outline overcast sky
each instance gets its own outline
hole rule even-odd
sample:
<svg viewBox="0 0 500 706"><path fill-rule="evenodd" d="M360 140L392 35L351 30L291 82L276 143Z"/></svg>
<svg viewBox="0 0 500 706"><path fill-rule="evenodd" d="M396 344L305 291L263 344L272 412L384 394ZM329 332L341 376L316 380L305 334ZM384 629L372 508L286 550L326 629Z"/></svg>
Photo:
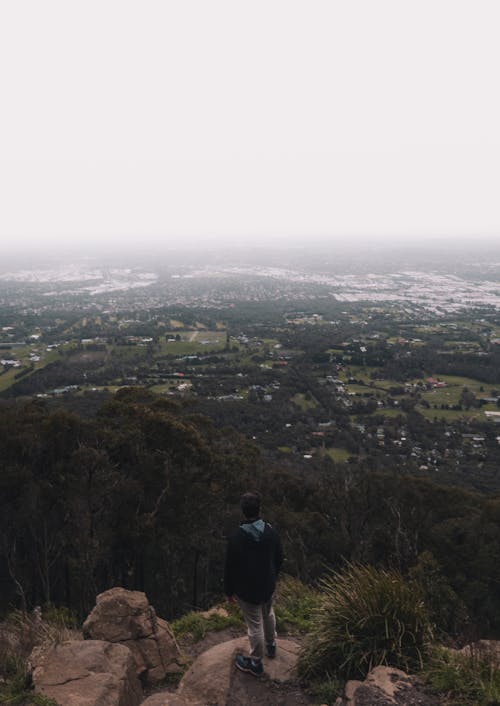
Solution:
<svg viewBox="0 0 500 706"><path fill-rule="evenodd" d="M151 241L186 244L294 242L388 236L396 239L486 236L500 240L500 2L479 0L324 0L136 0L0 0L0 237L4 248L84 241L113 244Z"/></svg>

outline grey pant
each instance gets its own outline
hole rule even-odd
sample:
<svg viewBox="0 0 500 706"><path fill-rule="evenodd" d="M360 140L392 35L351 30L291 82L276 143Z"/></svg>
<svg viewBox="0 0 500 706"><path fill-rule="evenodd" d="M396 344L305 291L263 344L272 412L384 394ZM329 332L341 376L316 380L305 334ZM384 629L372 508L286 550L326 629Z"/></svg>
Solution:
<svg viewBox="0 0 500 706"><path fill-rule="evenodd" d="M250 657L256 660L261 660L264 655L264 650L265 644L274 644L276 637L276 621L274 611L272 605L272 597L268 602L256 605L247 602L237 597L247 627L250 646Z"/></svg>

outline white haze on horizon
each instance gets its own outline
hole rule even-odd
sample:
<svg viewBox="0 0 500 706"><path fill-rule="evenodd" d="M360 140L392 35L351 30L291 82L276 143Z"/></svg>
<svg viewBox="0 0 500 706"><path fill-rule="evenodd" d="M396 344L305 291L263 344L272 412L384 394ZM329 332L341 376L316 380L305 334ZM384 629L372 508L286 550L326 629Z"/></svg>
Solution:
<svg viewBox="0 0 500 706"><path fill-rule="evenodd" d="M495 0L424 0L414 3L391 0L342 2L333 0L256 0L251 3L228 0L145 1L89 0L84 3L27 0L0 3L0 86L3 104L0 116L0 238L3 250L91 247L111 248L297 245L329 243L412 242L500 241L500 96L497 89L500 48L497 36L500 7Z"/></svg>

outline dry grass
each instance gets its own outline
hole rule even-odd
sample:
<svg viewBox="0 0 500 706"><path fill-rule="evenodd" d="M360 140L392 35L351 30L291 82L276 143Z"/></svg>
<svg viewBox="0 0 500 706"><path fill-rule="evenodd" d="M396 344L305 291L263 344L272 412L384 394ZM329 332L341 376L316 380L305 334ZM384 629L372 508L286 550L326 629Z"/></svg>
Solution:
<svg viewBox="0 0 500 706"><path fill-rule="evenodd" d="M20 611L13 611L0 626L0 666L3 662L3 657L14 652L20 659L26 659L35 646L57 644L67 640L82 639L82 635L70 623L65 621L63 616L52 615L50 620L43 620L33 615L24 614Z"/></svg>
<svg viewBox="0 0 500 706"><path fill-rule="evenodd" d="M31 654L36 647L43 651L53 645L68 640L83 639L81 632L76 630L72 622L64 612L53 610L48 612L48 620L43 620L35 615L26 615L19 611L12 612L4 622L0 623L0 703L24 706L52 706L53 702L39 695L34 694L32 690L29 660Z"/></svg>

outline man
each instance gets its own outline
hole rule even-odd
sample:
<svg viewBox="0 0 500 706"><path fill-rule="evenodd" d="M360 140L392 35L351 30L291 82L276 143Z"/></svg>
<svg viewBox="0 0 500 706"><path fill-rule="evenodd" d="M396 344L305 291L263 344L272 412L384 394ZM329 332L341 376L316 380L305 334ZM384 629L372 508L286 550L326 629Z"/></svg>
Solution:
<svg viewBox="0 0 500 706"><path fill-rule="evenodd" d="M237 600L242 611L248 631L250 646L250 656L237 655L235 663L236 667L255 676L260 676L263 672L262 660L265 650L268 657L273 658L276 653L276 622L272 603L277 577L283 561L283 555L281 543L278 533L270 525L260 518L260 497L258 493L248 492L241 497L240 506L245 518L236 532L229 537L226 554L225 571L225 592L231 602Z"/></svg>

